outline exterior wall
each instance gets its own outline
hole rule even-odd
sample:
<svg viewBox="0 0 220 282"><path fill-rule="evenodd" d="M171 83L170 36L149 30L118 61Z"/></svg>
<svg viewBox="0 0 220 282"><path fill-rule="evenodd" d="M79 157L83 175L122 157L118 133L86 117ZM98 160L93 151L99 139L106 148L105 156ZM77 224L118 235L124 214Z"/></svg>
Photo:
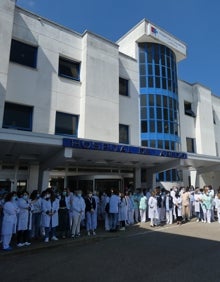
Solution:
<svg viewBox="0 0 220 282"><path fill-rule="evenodd" d="M191 85L182 81L179 81L179 104L180 120L181 142L183 151L187 151L186 142L186 137L195 138L196 142L196 153L205 155L216 156L215 133L213 119L213 113L212 96L210 90L198 84ZM192 109L196 116L197 117L193 117L185 115L184 108L184 101L192 103Z"/></svg>
<svg viewBox="0 0 220 282"><path fill-rule="evenodd" d="M37 68L34 69L14 63L10 62L9 68L6 100L11 102L28 105L34 107L33 128L33 132L54 134L56 111L78 115L79 119L78 137L83 138L114 142L119 142L119 122L130 125L131 133L131 144L139 144L138 133L137 125L139 120L137 87L138 81L138 70L136 61L132 60L128 57L120 55L120 59L117 45L93 34L87 32L82 36L64 29L59 26L41 19L18 8L15 13L15 17L12 38L16 39L34 46L38 46ZM58 64L60 55L81 63L80 82L58 76ZM121 109L119 110L119 67L121 73L130 80L130 99L121 99ZM125 114L120 113L129 106L130 111L125 110ZM9 62L9 53L6 58ZM119 121L119 111L120 117L121 121Z"/></svg>
<svg viewBox="0 0 220 282"><path fill-rule="evenodd" d="M127 96L119 95L119 123L122 124L129 125L129 135L130 133L129 140L131 145L140 146L140 139L139 112L139 83L137 73L138 75L138 65L136 61L120 53L119 62L119 76L129 81L129 95Z"/></svg>
<svg viewBox="0 0 220 282"><path fill-rule="evenodd" d="M118 142L119 126L119 59L118 46L89 33L86 33L83 38L83 76L82 98L81 103L79 137L90 139L114 142Z"/></svg>
<svg viewBox="0 0 220 282"><path fill-rule="evenodd" d="M214 130L213 115L213 109L211 95L211 91L208 89L200 85L195 84L194 86L193 84L193 92L195 96L196 110L196 127L195 125L196 131L195 129L197 148L197 153L199 154L203 154L212 156L216 156L216 150Z"/></svg>
<svg viewBox="0 0 220 282"><path fill-rule="evenodd" d="M178 81L179 102L179 114L180 126L181 146L181 150L186 152L187 150L186 141L186 137L192 138L196 138L195 131L195 118L191 117L192 116L185 115L184 108L184 101L186 101L192 103L192 110L195 110L194 98L193 94L192 87L191 85L183 81Z"/></svg>
<svg viewBox="0 0 220 282"><path fill-rule="evenodd" d="M81 37L78 35L65 30L51 24L43 20L38 20L35 16L27 14L24 10L16 9L13 33L13 38L38 47L37 69L34 69L14 63L9 63L9 69L6 101L34 106L33 132L54 134L55 120L56 111L69 113L80 114L80 90L81 86L79 82L76 82L69 79L62 78L58 76L58 67L59 55L70 58L74 60L81 61Z"/></svg>
<svg viewBox="0 0 220 282"><path fill-rule="evenodd" d="M212 96L213 114L214 115L213 117L215 122L214 127L214 131L215 137L214 139L216 143L216 155L219 156L220 156L220 101L219 97L215 96ZM220 184L220 181L219 182Z"/></svg>
<svg viewBox="0 0 220 282"><path fill-rule="evenodd" d="M9 57L11 40L11 35L13 26L14 14L15 4L15 0L1 0L0 5L0 43L1 41L0 48L1 59L0 70L0 124L2 124L3 116L3 112L6 93L7 84L8 76Z"/></svg>
<svg viewBox="0 0 220 282"><path fill-rule="evenodd" d="M136 41L142 37L146 32L146 22L144 19L142 22L137 25L131 30L116 42L119 44L119 48L120 52L121 52L136 59L138 57L137 46Z"/></svg>

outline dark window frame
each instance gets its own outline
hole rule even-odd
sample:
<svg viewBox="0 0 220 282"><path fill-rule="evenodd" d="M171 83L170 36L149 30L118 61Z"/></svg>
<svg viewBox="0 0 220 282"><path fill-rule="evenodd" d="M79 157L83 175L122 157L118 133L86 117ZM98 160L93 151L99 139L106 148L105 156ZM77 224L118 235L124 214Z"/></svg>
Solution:
<svg viewBox="0 0 220 282"><path fill-rule="evenodd" d="M187 152L192 153L196 153L195 142L195 138L186 137L186 146Z"/></svg>
<svg viewBox="0 0 220 282"><path fill-rule="evenodd" d="M5 102L4 112L3 121L2 127L5 128L21 130L28 131L32 131L33 113L33 107L31 106L23 105L9 102ZM19 123L22 119L23 117L23 124Z"/></svg>
<svg viewBox="0 0 220 282"><path fill-rule="evenodd" d="M191 117L195 118L196 116L197 115L193 112L192 107L192 103L190 102L184 101L184 109L185 115L191 116Z"/></svg>
<svg viewBox="0 0 220 282"><path fill-rule="evenodd" d="M128 125L120 124L119 125L119 143L125 144L129 144L129 127Z"/></svg>
<svg viewBox="0 0 220 282"><path fill-rule="evenodd" d="M66 57L60 56L59 55L58 72L58 76L77 81L80 81L80 70L81 64L80 62L65 58ZM72 73L76 72L76 74L75 75Z"/></svg>
<svg viewBox="0 0 220 282"><path fill-rule="evenodd" d="M56 113L55 122L55 135L73 136L76 137L78 136L78 128L79 116L77 115L61 112L57 111ZM66 128L61 126L60 124L61 122L62 121L57 119L62 118L63 118L65 122ZM68 118L70 123L72 122L72 124L67 124ZM74 125L75 123L75 127ZM68 127L69 125L69 129ZM71 131L72 129L72 133Z"/></svg>
<svg viewBox="0 0 220 282"><path fill-rule="evenodd" d="M37 61L38 47L27 43L25 43L15 39L12 39L11 43L10 56L10 62L16 63L21 65L33 68L36 68L37 66Z"/></svg>
<svg viewBox="0 0 220 282"><path fill-rule="evenodd" d="M129 80L121 77L119 77L119 94L123 96L129 96Z"/></svg>

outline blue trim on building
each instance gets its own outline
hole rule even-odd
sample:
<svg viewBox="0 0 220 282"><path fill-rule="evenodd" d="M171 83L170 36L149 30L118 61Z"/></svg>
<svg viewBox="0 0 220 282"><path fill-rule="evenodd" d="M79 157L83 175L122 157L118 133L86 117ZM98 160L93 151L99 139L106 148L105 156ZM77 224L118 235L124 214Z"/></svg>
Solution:
<svg viewBox="0 0 220 282"><path fill-rule="evenodd" d="M114 143L101 142L97 141L82 139L67 138L63 138L63 147L88 150L113 152L124 153L142 155L146 155L164 157L183 159L187 159L187 153L183 152L178 152L166 150L151 148L135 146L125 145Z"/></svg>

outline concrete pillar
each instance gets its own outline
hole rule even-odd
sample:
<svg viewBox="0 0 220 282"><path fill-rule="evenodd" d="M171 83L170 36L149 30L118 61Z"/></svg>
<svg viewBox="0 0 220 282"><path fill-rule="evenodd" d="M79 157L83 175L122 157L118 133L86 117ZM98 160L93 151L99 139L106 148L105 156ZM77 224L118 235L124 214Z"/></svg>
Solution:
<svg viewBox="0 0 220 282"><path fill-rule="evenodd" d="M156 187L156 173L153 173L153 171L149 169L147 169L146 174L147 172L146 179L146 187L147 189L151 189L155 187Z"/></svg>
<svg viewBox="0 0 220 282"><path fill-rule="evenodd" d="M194 171L190 171L190 173L191 185L195 186L194 187L194 189L197 185L197 180L196 182L197 178L197 171L196 170Z"/></svg>
<svg viewBox="0 0 220 282"><path fill-rule="evenodd" d="M141 168L135 168L135 178L134 176L135 180L135 188L140 188L141 186Z"/></svg>
<svg viewBox="0 0 220 282"><path fill-rule="evenodd" d="M39 176L39 182L38 180L39 185L39 189L42 191L48 188L50 175L50 171L48 170L43 170L45 171L40 171Z"/></svg>
<svg viewBox="0 0 220 282"><path fill-rule="evenodd" d="M29 183L28 188L29 186L29 192L33 192L31 191L38 189L40 190L40 187L38 187L39 171L39 165L30 165L29 172L30 170L29 175Z"/></svg>

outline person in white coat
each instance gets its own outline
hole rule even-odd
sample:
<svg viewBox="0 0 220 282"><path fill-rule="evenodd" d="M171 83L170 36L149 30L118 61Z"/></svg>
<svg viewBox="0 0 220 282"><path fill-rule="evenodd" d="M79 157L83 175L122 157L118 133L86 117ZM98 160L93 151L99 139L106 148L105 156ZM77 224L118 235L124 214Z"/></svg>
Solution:
<svg viewBox="0 0 220 282"><path fill-rule="evenodd" d="M71 236L73 239L79 237L80 237L80 233L81 221L84 217L85 215L85 202L82 196L82 191L80 190L76 190L75 193L74 193L70 195L70 208L72 217Z"/></svg>
<svg viewBox="0 0 220 282"><path fill-rule="evenodd" d="M156 192L154 189L151 193L151 195L148 202L148 215L150 219L150 226L153 227L158 225L159 217L157 201Z"/></svg>
<svg viewBox="0 0 220 282"><path fill-rule="evenodd" d="M182 198L179 192L177 191L175 194L174 198L173 196L173 201L175 209L176 217L176 221L178 225L181 225L182 223L183 218L182 217Z"/></svg>
<svg viewBox="0 0 220 282"><path fill-rule="evenodd" d="M197 187L195 188L194 199L194 209L197 220L195 221L198 222L203 221L203 218L201 216L201 199L202 195L200 191L199 187Z"/></svg>
<svg viewBox="0 0 220 282"><path fill-rule="evenodd" d="M47 243L48 243L51 236L51 240L56 241L59 239L56 236L56 228L58 225L58 217L59 203L59 199L57 198L56 197L52 189L49 188L46 190L46 194L44 199L42 199L42 225L45 229L45 237L44 242Z"/></svg>
<svg viewBox="0 0 220 282"><path fill-rule="evenodd" d="M5 202L3 206L3 213L2 232L2 243L3 249L4 251L8 251L12 250L12 247L10 245L11 240L13 232L14 233L16 233L16 226L17 218L17 214L19 210L12 202L13 195L12 193L8 193L5 198Z"/></svg>
<svg viewBox="0 0 220 282"><path fill-rule="evenodd" d="M220 223L220 191L218 191L215 197L215 208L217 212L217 215L218 223Z"/></svg>
<svg viewBox="0 0 220 282"><path fill-rule="evenodd" d="M139 206L140 215L140 219L142 223L146 222L147 206L147 201L148 203L146 195L142 192L141 195Z"/></svg>
<svg viewBox="0 0 220 282"><path fill-rule="evenodd" d="M125 223L127 220L127 203L124 193L120 193L119 195L120 199L119 206L119 215L118 219L120 224L120 230L123 231L125 230Z"/></svg>
<svg viewBox="0 0 220 282"><path fill-rule="evenodd" d="M26 191L24 191L20 193L18 201L19 212L18 215L17 234L17 246L20 247L24 246L28 246L32 243L30 241L31 237L30 232L32 228L32 213L33 207L29 198L29 193Z"/></svg>

